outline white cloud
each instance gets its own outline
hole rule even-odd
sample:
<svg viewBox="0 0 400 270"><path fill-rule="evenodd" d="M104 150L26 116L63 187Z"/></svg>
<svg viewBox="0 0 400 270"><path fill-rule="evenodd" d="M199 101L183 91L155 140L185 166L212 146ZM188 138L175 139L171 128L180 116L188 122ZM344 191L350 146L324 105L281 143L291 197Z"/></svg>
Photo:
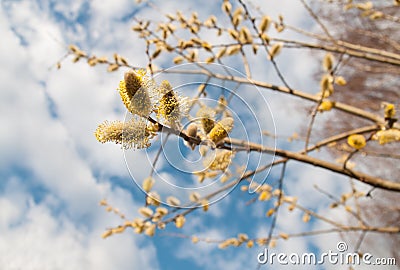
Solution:
<svg viewBox="0 0 400 270"><path fill-rule="evenodd" d="M55 214L47 198L40 203L35 203L31 195L25 192L7 189L10 194L3 196L0 203L2 210L7 213L1 221L9 226L2 226L1 231L3 236L0 241L0 250L1 254L0 263L3 269L111 269L128 269L134 267L138 269L156 269L157 265L152 258L155 251L152 246L146 245L139 249L136 245L140 242L129 232L122 237L116 236L104 240L100 238L103 229L98 226L88 227L84 224L75 223L63 212ZM97 209L93 208L96 213L96 220L99 225L110 221L108 214ZM20 188L24 185L20 183L13 188ZM112 218L115 222L117 218Z"/></svg>

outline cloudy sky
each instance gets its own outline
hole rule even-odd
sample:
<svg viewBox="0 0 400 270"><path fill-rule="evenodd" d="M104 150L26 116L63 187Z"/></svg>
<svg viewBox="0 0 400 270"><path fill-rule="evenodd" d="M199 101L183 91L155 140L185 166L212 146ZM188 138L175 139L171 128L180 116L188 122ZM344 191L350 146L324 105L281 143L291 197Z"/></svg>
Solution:
<svg viewBox="0 0 400 270"><path fill-rule="evenodd" d="M136 66L146 66L145 44L131 31L133 16L158 18L160 10L165 13L181 10L186 14L196 10L203 19L220 10L219 3L209 0L204 5L196 1L157 1L158 11L130 0L105 1L95 0L54 1L50 0L2 0L0 14L1 49L0 54L1 75L0 88L0 201L0 269L241 269L256 269L259 248L248 249L244 247L221 250L212 244L200 243L193 245L190 240L161 235L151 238L129 232L104 239L100 237L106 228L118 225L121 221L118 216L107 212L98 205L103 198L131 218L138 216L137 209L143 205L143 194L131 178L144 179L151 169L149 159L155 152L144 153L139 151L127 153L127 163L121 147L111 144L99 145L93 134L98 124L106 120L124 120L125 110L115 89L123 75L123 71L108 73L105 66L89 67L85 62L73 64L70 58L63 60L59 71L54 65L65 56L68 44L76 44L87 52L111 58L114 52L118 52ZM207 214L194 212L181 232L214 239L224 239L235 236L239 232L245 232L254 237L266 237L270 222L265 217L266 206L260 205L249 207L244 204L251 198L236 189L226 198L213 205ZM316 182L323 187L339 191L338 177L320 170L292 163L285 182L286 191L301 198L302 205L322 210L329 205L321 202L323 195L308 196ZM272 94L263 94L264 101L258 104L259 96L252 94L242 98L257 110L269 106L268 114L273 114L278 134L292 134L301 124L301 114L293 114L292 101L285 100L287 109L283 110L279 98ZM309 55L292 52L278 60L284 71L293 75L291 81L297 89L307 85L318 63L308 59ZM310 237L279 242L276 251L297 252L335 250L338 236L330 235L317 238ZM312 25L303 7L296 1L270 1L259 2L272 18L282 13L291 24ZM276 231L290 233L305 231L323 226L314 222L307 224L299 223L302 213L281 211ZM274 73L261 67L254 69L254 78L276 80ZM162 160L159 175L173 182L176 177L171 170L165 169ZM265 125L274 131L269 120ZM271 173L272 177L279 175L278 170ZM167 232L179 232L172 227ZM253 67L260 60L253 59Z"/></svg>

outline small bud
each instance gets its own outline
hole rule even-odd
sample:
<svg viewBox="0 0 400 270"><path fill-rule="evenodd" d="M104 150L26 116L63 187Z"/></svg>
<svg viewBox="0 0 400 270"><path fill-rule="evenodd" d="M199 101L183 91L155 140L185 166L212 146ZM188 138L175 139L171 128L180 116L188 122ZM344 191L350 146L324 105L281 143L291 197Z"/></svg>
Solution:
<svg viewBox="0 0 400 270"><path fill-rule="evenodd" d="M69 50L74 53L81 51L80 50L76 45L70 44L68 47Z"/></svg>
<svg viewBox="0 0 400 270"><path fill-rule="evenodd" d="M192 192L189 197L190 201L194 202L198 202L198 201L200 198L201 197L199 193L195 192Z"/></svg>
<svg viewBox="0 0 400 270"><path fill-rule="evenodd" d="M328 100L325 100L319 105L318 110L320 112L327 111L331 110L334 105L334 102Z"/></svg>
<svg viewBox="0 0 400 270"><path fill-rule="evenodd" d="M340 86L343 86L347 84L346 80L341 76L337 76L339 77L335 77L335 83Z"/></svg>
<svg viewBox="0 0 400 270"><path fill-rule="evenodd" d="M303 222L307 223L308 222L309 222L311 218L310 214L306 213L303 215L302 221L303 219Z"/></svg>
<svg viewBox="0 0 400 270"><path fill-rule="evenodd" d="M327 53L324 58L323 61L323 68L327 71L331 71L333 67L334 58L332 54L331 53Z"/></svg>
<svg viewBox="0 0 400 270"><path fill-rule="evenodd" d="M394 118L396 113L395 105L390 103L387 103L385 106L384 113L384 117L387 118Z"/></svg>
<svg viewBox="0 0 400 270"><path fill-rule="evenodd" d="M106 231L102 234L102 238L104 239L112 235L113 231L112 233L112 230L108 230Z"/></svg>
<svg viewBox="0 0 400 270"><path fill-rule="evenodd" d="M260 33L264 33L268 28L270 24L271 20L272 19L268 16L263 16L259 27L260 29Z"/></svg>
<svg viewBox="0 0 400 270"><path fill-rule="evenodd" d="M150 208L146 207L143 207L139 208L138 212L142 215L147 218L151 217L153 215L153 211Z"/></svg>
<svg viewBox="0 0 400 270"><path fill-rule="evenodd" d="M254 242L255 241L251 240L247 242L247 246L248 248L252 248L254 246Z"/></svg>
<svg viewBox="0 0 400 270"><path fill-rule="evenodd" d="M113 72L117 70L118 70L119 66L118 64L110 64L107 69L108 72Z"/></svg>
<svg viewBox="0 0 400 270"><path fill-rule="evenodd" d="M267 218L268 217L272 216L275 212L275 210L276 209L272 208L268 210L266 214Z"/></svg>
<svg viewBox="0 0 400 270"><path fill-rule="evenodd" d="M182 228L185 222L185 217L182 215L178 215L175 220L175 224L177 228Z"/></svg>
<svg viewBox="0 0 400 270"><path fill-rule="evenodd" d="M172 206L176 207L180 206L181 203L180 203L179 199L175 198L177 197L170 196L166 198L167 205L168 204Z"/></svg>
<svg viewBox="0 0 400 270"><path fill-rule="evenodd" d="M196 124L197 123L192 123L190 124L189 124L186 131L187 135L191 137L195 137L197 136L197 132L198 128Z"/></svg>
<svg viewBox="0 0 400 270"><path fill-rule="evenodd" d="M271 197L271 193L267 191L262 191L259 196L258 200L262 201L266 201L270 199Z"/></svg>
<svg viewBox="0 0 400 270"><path fill-rule="evenodd" d="M145 192L149 192L152 188L155 182L153 178L152 177L148 177L143 181L142 186L142 187Z"/></svg>
<svg viewBox="0 0 400 270"><path fill-rule="evenodd" d="M164 207L157 207L156 209L156 213L160 214L162 216L166 216L164 215L168 214L168 209Z"/></svg>
<svg viewBox="0 0 400 270"><path fill-rule="evenodd" d="M241 46L240 48L240 45L236 45L234 46L230 46L227 51L226 54L230 56L233 55L237 54L240 50Z"/></svg>
<svg viewBox="0 0 400 270"><path fill-rule="evenodd" d="M279 235L282 239L286 240L289 239L289 235L285 233L280 233Z"/></svg>
<svg viewBox="0 0 400 270"><path fill-rule="evenodd" d="M193 241L191 242L195 244L199 242L199 238L195 236L193 236L191 240Z"/></svg>
<svg viewBox="0 0 400 270"><path fill-rule="evenodd" d="M241 234L238 234L238 240L241 242L246 242L248 239L248 235L243 233L239 233Z"/></svg>
<svg viewBox="0 0 400 270"><path fill-rule="evenodd" d="M231 4L228 0L224 0L223 4L222 5L222 9L225 13L229 14L232 8L232 6Z"/></svg>
<svg viewBox="0 0 400 270"><path fill-rule="evenodd" d="M144 233L149 236L151 237L154 236L156 227L156 224L151 224L150 226L145 229Z"/></svg>
<svg viewBox="0 0 400 270"><path fill-rule="evenodd" d="M269 58L272 59L280 52L283 46L283 44L281 43L275 43L271 48L269 51Z"/></svg>
<svg viewBox="0 0 400 270"><path fill-rule="evenodd" d="M202 203L203 211L207 212L209 208L209 204L208 200L204 199L201 203Z"/></svg>
<svg viewBox="0 0 400 270"><path fill-rule="evenodd" d="M225 48L227 47L223 47L217 52L215 57L218 59L222 57L223 57L226 52L227 49Z"/></svg>

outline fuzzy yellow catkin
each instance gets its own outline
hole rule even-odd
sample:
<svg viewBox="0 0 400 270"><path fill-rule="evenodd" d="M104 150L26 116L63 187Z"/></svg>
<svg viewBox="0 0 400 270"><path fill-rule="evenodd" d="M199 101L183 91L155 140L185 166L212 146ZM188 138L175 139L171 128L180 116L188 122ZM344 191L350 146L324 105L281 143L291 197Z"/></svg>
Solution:
<svg viewBox="0 0 400 270"><path fill-rule="evenodd" d="M112 230L108 230L106 231L102 234L102 238L104 239L112 235L113 231L112 233Z"/></svg>
<svg viewBox="0 0 400 270"><path fill-rule="evenodd" d="M347 83L347 82L342 76L338 76L334 78L336 79L334 80L337 85L342 86L346 85Z"/></svg>
<svg viewBox="0 0 400 270"><path fill-rule="evenodd" d="M146 207L140 207L138 210L139 213L145 217L149 218L150 217L153 215L153 211L150 208Z"/></svg>
<svg viewBox="0 0 400 270"><path fill-rule="evenodd" d="M103 123L99 125L95 132L95 136L98 141L102 143L113 141L113 142L121 144L122 142L122 134L124 126L124 123L120 121L115 121L111 122L107 121L104 121Z"/></svg>
<svg viewBox="0 0 400 270"><path fill-rule="evenodd" d="M253 53L256 54L257 54L258 49L258 45L254 44L252 46Z"/></svg>
<svg viewBox="0 0 400 270"><path fill-rule="evenodd" d="M247 234L243 233L239 233L238 236L238 240L241 242L246 242L249 238Z"/></svg>
<svg viewBox="0 0 400 270"><path fill-rule="evenodd" d="M373 7L373 3L371 1L367 1L369 2L355 4L355 7L359 9L364 11L371 10Z"/></svg>
<svg viewBox="0 0 400 270"><path fill-rule="evenodd" d="M396 113L395 105L390 103L389 103L387 104L386 105L384 110L384 114L385 118L394 118Z"/></svg>
<svg viewBox="0 0 400 270"><path fill-rule="evenodd" d="M229 166L234 155L235 154L231 151L223 149L218 149L215 156L213 156L208 159L206 158L203 163L206 168L213 171L226 171L226 170Z"/></svg>
<svg viewBox="0 0 400 270"><path fill-rule="evenodd" d="M263 16L261 20L259 28L260 28L260 32L261 34L265 32L268 28L270 24L271 20L272 19L268 16Z"/></svg>
<svg viewBox="0 0 400 270"><path fill-rule="evenodd" d="M148 177L143 181L142 186L142 187L145 192L149 192L152 188L155 182L153 178L152 177Z"/></svg>
<svg viewBox="0 0 400 270"><path fill-rule="evenodd" d="M75 53L81 50L75 45L71 44L68 46L68 48L71 52Z"/></svg>
<svg viewBox="0 0 400 270"><path fill-rule="evenodd" d="M207 212L209 208L209 204L208 200L204 199L201 201L201 202L203 209L203 211Z"/></svg>
<svg viewBox="0 0 400 270"><path fill-rule="evenodd" d="M272 196L270 192L268 191L262 191L259 196L258 200L262 201L266 201L270 199Z"/></svg>
<svg viewBox="0 0 400 270"><path fill-rule="evenodd" d="M235 28L236 27L240 24L243 17L242 18L241 14L234 14L232 17L232 24Z"/></svg>
<svg viewBox="0 0 400 270"><path fill-rule="evenodd" d="M175 220L175 224L177 228L182 228L184 225L186 220L184 216L182 215L178 215Z"/></svg>
<svg viewBox="0 0 400 270"><path fill-rule="evenodd" d="M347 141L350 146L357 150L361 149L366 146L366 140L364 136L360 134L354 134L349 136Z"/></svg>
<svg viewBox="0 0 400 270"><path fill-rule="evenodd" d="M380 19L384 17L384 13L379 11L376 11L372 13L369 17L372 21L373 20Z"/></svg>
<svg viewBox="0 0 400 270"><path fill-rule="evenodd" d="M166 198L167 205L168 204L172 206L176 206L174 207L180 206L181 203L180 203L179 199L175 198L177 197L170 196Z"/></svg>
<svg viewBox="0 0 400 270"><path fill-rule="evenodd" d="M157 113L157 117L164 120L164 124L168 125L173 128L176 129L180 128L180 121L187 113L189 109L189 105L190 101L188 98L181 96L172 89L172 87L168 81L164 80L157 88L157 95L161 97L158 99Z"/></svg>
<svg viewBox="0 0 400 270"><path fill-rule="evenodd" d="M248 248L252 248L254 245L254 241L253 240L249 240L246 245Z"/></svg>
<svg viewBox="0 0 400 270"><path fill-rule="evenodd" d="M371 139L378 140L379 144L383 145L383 144L400 141L400 130L392 128L391 129L383 130L378 131Z"/></svg>
<svg viewBox="0 0 400 270"><path fill-rule="evenodd" d="M236 30L232 29L228 29L228 32L233 39L237 40L239 38L239 34Z"/></svg>
<svg viewBox="0 0 400 270"><path fill-rule="evenodd" d="M123 226L119 226L117 227L112 229L112 233L114 234L119 233L123 233L125 231L125 227Z"/></svg>
<svg viewBox="0 0 400 270"><path fill-rule="evenodd" d="M276 43L273 45L272 46L269 51L269 59L273 59L281 50L283 46L283 44L281 43Z"/></svg>
<svg viewBox="0 0 400 270"><path fill-rule="evenodd" d="M289 235L285 233L279 233L279 235L282 239L286 240L289 239Z"/></svg>
<svg viewBox="0 0 400 270"><path fill-rule="evenodd" d="M306 213L305 213L302 218L302 221L306 223L310 221L311 217L310 214Z"/></svg>
<svg viewBox="0 0 400 270"><path fill-rule="evenodd" d="M215 115L215 111L212 109L208 107L203 107L199 109L195 116L199 118L203 129L206 134L207 134L211 131L215 124L214 119Z"/></svg>
<svg viewBox="0 0 400 270"><path fill-rule="evenodd" d="M106 200L107 199L103 199L98 203L102 206L107 206L108 204Z"/></svg>
<svg viewBox="0 0 400 270"><path fill-rule="evenodd" d="M207 64L213 63L215 61L215 57L209 57L204 60Z"/></svg>
<svg viewBox="0 0 400 270"><path fill-rule="evenodd" d="M324 98L326 98L333 94L334 89L333 84L333 78L331 75L327 74L326 74L322 76L320 83L320 87L321 93L322 93Z"/></svg>
<svg viewBox="0 0 400 270"><path fill-rule="evenodd" d="M253 42L253 38L250 31L247 27L242 27L240 31L240 38L239 38L241 43L247 44L251 44Z"/></svg>
<svg viewBox="0 0 400 270"><path fill-rule="evenodd" d="M221 121L217 122L208 135L209 139L213 141L215 143L219 142L228 136L228 134L233 128L234 121L233 118L229 117L225 117L227 118L223 118Z"/></svg>
<svg viewBox="0 0 400 270"><path fill-rule="evenodd" d="M215 57L218 59L224 56L226 52L227 48L226 47L222 47L216 54Z"/></svg>
<svg viewBox="0 0 400 270"><path fill-rule="evenodd" d="M120 81L119 87L118 89L122 100L125 106L132 114L136 114L140 116L147 117L150 113L152 109L152 105L151 98L148 92L152 90L152 81L146 75L146 71L142 70L136 71L131 70L126 72L124 76L124 80Z"/></svg>
<svg viewBox="0 0 400 270"><path fill-rule="evenodd" d="M204 41L204 42L201 43L201 46L207 51L211 52L212 50L212 45L209 43Z"/></svg>
<svg viewBox="0 0 400 270"><path fill-rule="evenodd" d="M152 191L148 193L146 199L146 203L149 205L159 206L160 204L160 200L161 202L160 196L157 192L153 191Z"/></svg>
<svg viewBox="0 0 400 270"><path fill-rule="evenodd" d="M272 208L268 210L266 214L267 218L268 217L272 216L275 212L275 210L276 209Z"/></svg>
<svg viewBox="0 0 400 270"><path fill-rule="evenodd" d="M147 235L151 237L154 236L156 228L156 224L152 224L146 228L144 232Z"/></svg>
<svg viewBox="0 0 400 270"><path fill-rule="evenodd" d="M110 122L106 121L99 125L95 132L95 136L98 141L102 143L108 142L112 141L118 144L122 144L124 149L130 149L128 148L139 149L146 148L150 146L149 138L149 134L146 129L146 123L145 119L133 118L124 123L119 121Z"/></svg>
<svg viewBox="0 0 400 270"><path fill-rule="evenodd" d="M265 33L264 32L261 36L262 39L268 46L270 42L270 37Z"/></svg>
<svg viewBox="0 0 400 270"><path fill-rule="evenodd" d="M170 91L163 95L163 96L159 101L160 104L158 108L158 115L166 118L170 115L176 110L178 110L179 106L178 100L174 92L172 91Z"/></svg>
<svg viewBox="0 0 400 270"><path fill-rule="evenodd" d="M119 66L118 64L110 64L107 69L108 72L112 72L118 70Z"/></svg>
<svg viewBox="0 0 400 270"><path fill-rule="evenodd" d="M231 56L237 54L240 50L240 45L236 45L234 46L230 46L227 50L226 54L229 56Z"/></svg>
<svg viewBox="0 0 400 270"><path fill-rule="evenodd" d="M192 192L189 197L189 200L193 202L197 202L200 198L201 197L199 193L195 192Z"/></svg>
<svg viewBox="0 0 400 270"><path fill-rule="evenodd" d="M223 11L228 14L229 14L232 8L232 7L231 3L227 0L224 0L222 6L222 11Z"/></svg>
<svg viewBox="0 0 400 270"><path fill-rule="evenodd" d="M331 53L327 53L324 58L323 61L323 68L327 71L331 71L333 67L334 58L332 54Z"/></svg>
<svg viewBox="0 0 400 270"><path fill-rule="evenodd" d="M157 207L156 209L156 213L160 214L162 216L166 215L167 213L168 215L168 209L164 207Z"/></svg>
<svg viewBox="0 0 400 270"><path fill-rule="evenodd" d="M332 109L334 105L334 102L327 100L323 100L325 101L322 101L318 108L318 110L319 112L328 111Z"/></svg>
<svg viewBox="0 0 400 270"><path fill-rule="evenodd" d="M191 242L195 244L199 242L199 238L196 236L192 236L191 240L193 241Z"/></svg>

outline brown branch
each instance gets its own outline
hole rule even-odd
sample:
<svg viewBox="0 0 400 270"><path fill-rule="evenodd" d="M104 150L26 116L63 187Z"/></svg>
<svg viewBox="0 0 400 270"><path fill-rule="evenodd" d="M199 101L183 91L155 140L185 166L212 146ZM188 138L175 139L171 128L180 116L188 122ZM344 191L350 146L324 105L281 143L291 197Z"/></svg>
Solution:
<svg viewBox="0 0 400 270"><path fill-rule="evenodd" d="M276 91L283 93L292 95L300 98L306 100L313 102L318 102L320 98L319 96L310 94L299 90L294 89L290 89L284 86L280 86L265 82L261 81L234 76L226 76L218 73L210 74L204 71L196 70L160 70L156 72L174 73L185 74L201 74L214 77L221 80L232 81L243 84L250 84L259 87ZM382 118L372 113L358 108L341 102L335 102L332 109L336 109L359 117L373 122L379 124L384 125L386 121ZM393 127L400 128L400 124L396 123Z"/></svg>
<svg viewBox="0 0 400 270"><path fill-rule="evenodd" d="M294 160L329 170L333 172L348 176L367 184L379 188L392 191L400 192L400 183L387 180L377 177L372 176L358 171L350 170L339 165L326 161L299 153L289 151L281 149L276 149L249 142L230 138L230 143L233 145L243 146L247 147L249 151L253 151L271 154Z"/></svg>

